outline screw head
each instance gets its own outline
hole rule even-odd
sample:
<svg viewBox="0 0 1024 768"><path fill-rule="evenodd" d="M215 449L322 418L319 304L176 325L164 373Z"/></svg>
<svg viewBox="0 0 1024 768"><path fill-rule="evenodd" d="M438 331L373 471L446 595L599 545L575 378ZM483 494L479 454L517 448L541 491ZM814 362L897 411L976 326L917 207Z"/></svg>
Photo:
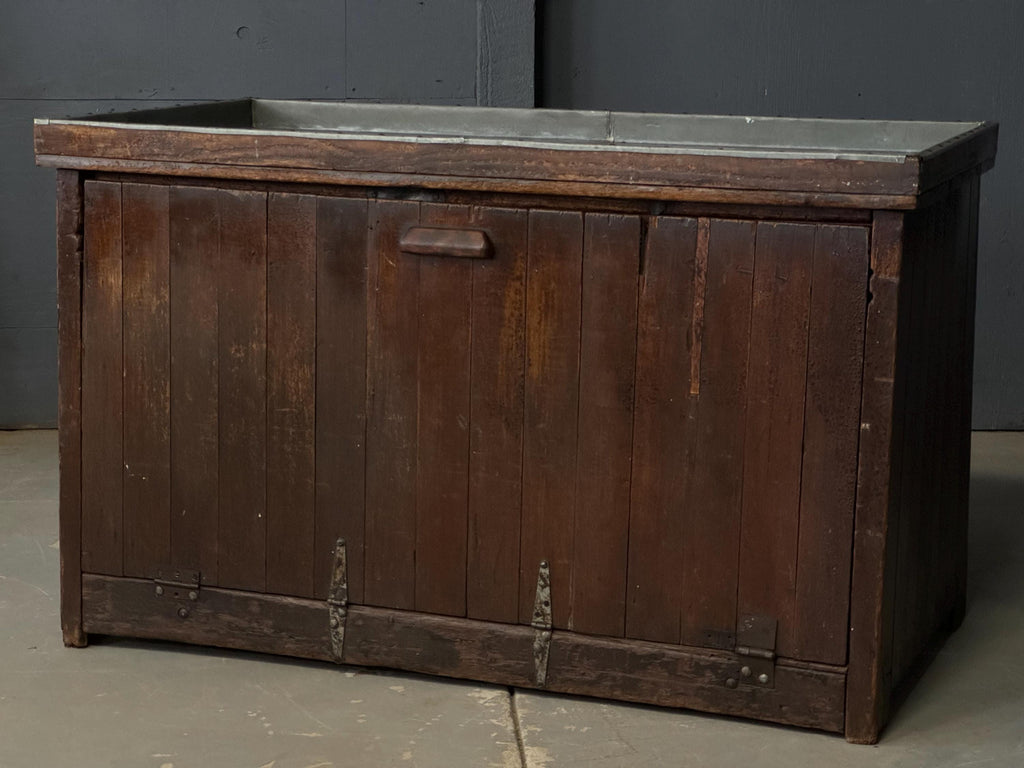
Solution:
<svg viewBox="0 0 1024 768"><path fill-rule="evenodd" d="M761 684L767 684L769 680L769 678L767 674L763 673L759 675L758 680Z"/></svg>
<svg viewBox="0 0 1024 768"><path fill-rule="evenodd" d="M727 688L733 689L737 688L738 682L735 678L728 678L725 683Z"/></svg>
<svg viewBox="0 0 1024 768"><path fill-rule="evenodd" d="M161 596L164 594L164 590L163 586L159 585L157 585L155 589L155 592L157 596Z"/></svg>
<svg viewBox="0 0 1024 768"><path fill-rule="evenodd" d="M746 678L751 676L752 672L751 668L748 666L743 666L740 671L741 675Z"/></svg>
<svg viewBox="0 0 1024 768"><path fill-rule="evenodd" d="M189 613L188 609L184 606L181 606L177 612L179 617L183 619L188 617Z"/></svg>
<svg viewBox="0 0 1024 768"><path fill-rule="evenodd" d="M190 600L195 601L198 599L198 594L197 592L193 590L194 591L189 591L188 596Z"/></svg>

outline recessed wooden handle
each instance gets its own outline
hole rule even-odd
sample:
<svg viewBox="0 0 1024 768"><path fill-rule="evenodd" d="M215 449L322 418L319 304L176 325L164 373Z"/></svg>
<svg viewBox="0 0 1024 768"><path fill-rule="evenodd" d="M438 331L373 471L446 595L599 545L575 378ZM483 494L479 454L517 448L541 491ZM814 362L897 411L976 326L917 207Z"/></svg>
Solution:
<svg viewBox="0 0 1024 768"><path fill-rule="evenodd" d="M467 258L490 258L493 250L491 242L485 231L475 230L450 229L435 227L412 227L401 237L400 248L402 252L425 255Z"/></svg>

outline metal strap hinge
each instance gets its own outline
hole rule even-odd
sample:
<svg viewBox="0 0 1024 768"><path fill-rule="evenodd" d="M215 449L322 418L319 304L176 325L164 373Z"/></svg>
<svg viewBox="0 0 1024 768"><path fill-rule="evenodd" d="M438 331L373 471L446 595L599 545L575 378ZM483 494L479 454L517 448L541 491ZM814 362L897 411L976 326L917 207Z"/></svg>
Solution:
<svg viewBox="0 0 1024 768"><path fill-rule="evenodd" d="M535 630L533 647L535 674L535 681L538 686L544 686L546 682L549 655L552 632L552 610L551 603L550 570L548 560L542 560L539 566L533 615L531 625Z"/></svg>
<svg viewBox="0 0 1024 768"><path fill-rule="evenodd" d="M777 630L777 620L770 617L757 615L741 616L737 627L735 653L737 657L735 668L731 670L725 684L732 689L740 686L760 688L775 688L775 649Z"/></svg>
<svg viewBox="0 0 1024 768"><path fill-rule="evenodd" d="M345 631L345 627L347 616L348 594L347 583L347 559L346 544L344 539L338 538L333 552L334 560L331 582L327 598L329 621L329 631L333 657L339 663L343 662Z"/></svg>

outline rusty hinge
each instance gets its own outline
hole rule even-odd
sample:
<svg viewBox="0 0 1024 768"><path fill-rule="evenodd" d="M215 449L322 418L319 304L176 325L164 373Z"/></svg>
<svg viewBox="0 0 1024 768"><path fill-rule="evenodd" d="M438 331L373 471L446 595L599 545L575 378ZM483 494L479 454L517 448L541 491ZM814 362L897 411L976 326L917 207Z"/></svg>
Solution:
<svg viewBox="0 0 1024 768"><path fill-rule="evenodd" d="M157 570L153 580L155 597L181 602L177 610L178 617L184 619L190 615L190 603L198 601L200 596L200 572L196 570L173 568L162 568Z"/></svg>
<svg viewBox="0 0 1024 768"><path fill-rule="evenodd" d="M347 558L346 543L344 539L338 538L333 552L334 560L331 582L327 598L329 621L329 631L333 657L339 664L343 661L345 630L347 615L348 594L347 583Z"/></svg>
<svg viewBox="0 0 1024 768"><path fill-rule="evenodd" d="M759 688L775 688L775 649L777 630L777 619L759 615L747 615L741 617L737 627L735 653L737 659L726 680L726 685L732 689L740 686Z"/></svg>
<svg viewBox="0 0 1024 768"><path fill-rule="evenodd" d="M531 625L535 630L533 649L534 655L535 681L538 686L544 686L546 682L550 645L552 634L552 614L549 564L547 560L542 560L539 566L533 615Z"/></svg>

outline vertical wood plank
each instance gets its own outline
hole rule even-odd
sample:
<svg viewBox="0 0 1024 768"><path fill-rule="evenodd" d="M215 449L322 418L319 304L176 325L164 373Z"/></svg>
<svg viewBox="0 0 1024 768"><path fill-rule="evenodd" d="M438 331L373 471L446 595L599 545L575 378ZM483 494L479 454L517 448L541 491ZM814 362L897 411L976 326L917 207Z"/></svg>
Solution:
<svg viewBox="0 0 1024 768"><path fill-rule="evenodd" d="M266 383L267 355L267 307L266 195L260 192L222 191L218 193L220 220L218 371L219 491L218 536L219 540L218 569L220 586L258 591L266 588L266 539L267 388Z"/></svg>
<svg viewBox="0 0 1024 768"><path fill-rule="evenodd" d="M632 480L629 528L628 587L625 628L627 637L669 643L680 642L680 584L682 580L683 516L686 508L685 479L689 471L693 429L689 419L692 332L697 244L697 220L656 216L649 226L639 294Z"/></svg>
<svg viewBox="0 0 1024 768"><path fill-rule="evenodd" d="M64 645L82 647L88 642L82 626L81 582L82 559L82 416L81 412L82 352L81 293L82 289L84 196L81 176L75 171L58 170L56 174L58 342L59 509L60 599L61 622Z"/></svg>
<svg viewBox="0 0 1024 768"><path fill-rule="evenodd" d="M266 569L267 591L303 597L314 595L315 528L316 304L317 199L313 196L271 193L267 201L267 473L266 502L267 510Z"/></svg>
<svg viewBox="0 0 1024 768"><path fill-rule="evenodd" d="M207 188L179 186L169 189L170 277L171 427L171 564L199 570L204 584L218 584L218 313L220 192Z"/></svg>
<svg viewBox="0 0 1024 768"><path fill-rule="evenodd" d="M850 580L850 565L856 485L864 340L865 303L868 275L868 233L866 228L819 225L814 250L807 370L807 390L803 438L803 462L795 623L791 649L779 651L792 657L834 664L846 663Z"/></svg>
<svg viewBox="0 0 1024 768"><path fill-rule="evenodd" d="M122 438L122 216L121 184L110 182L86 181L85 191L84 273L82 297L82 461L83 483L82 512L82 568L87 572L111 575L123 575L122 486L123 443Z"/></svg>
<svg viewBox="0 0 1024 768"><path fill-rule="evenodd" d="M815 237L814 225L760 222L757 230L750 331L743 470L742 523L740 538L738 608L740 615L767 615L778 619L777 652L788 656L793 644L800 512L801 462L808 335L808 318Z"/></svg>
<svg viewBox="0 0 1024 768"><path fill-rule="evenodd" d="M640 218L635 216L587 214L585 218L582 275L579 412L576 477L577 494L572 574L571 625L579 632L616 636L624 635L636 351L637 337L637 299L640 247Z"/></svg>
<svg viewBox="0 0 1024 768"><path fill-rule="evenodd" d="M321 197L317 199L316 354L316 431L315 457L316 493L314 594L318 599L327 597L333 565L333 548L339 536L346 538L347 546L349 600L357 604L363 602L367 353L366 342L367 292L367 200Z"/></svg>
<svg viewBox="0 0 1024 768"><path fill-rule="evenodd" d="M891 517L899 511L895 501L900 495L903 396L896 385L897 327L905 327L909 306L906 286L912 281L903 262L904 214L884 212L876 214L871 233L869 290L871 296L866 313L853 556L850 617L845 736L850 741L873 744L887 716L892 644L894 563L897 522ZM900 379L906 378L905 366L901 366Z"/></svg>
<svg viewBox="0 0 1024 768"><path fill-rule="evenodd" d="M576 457L578 412L583 218L580 213L536 210L529 213L527 300L527 337L524 430L523 505L521 540L519 615L522 623L531 622L539 565L543 559L550 563L553 619L556 628L569 629L575 498Z"/></svg>
<svg viewBox="0 0 1024 768"><path fill-rule="evenodd" d="M156 568L170 563L170 376L168 187L159 185L125 184L123 189L124 413L124 496L125 576L152 577Z"/></svg>
<svg viewBox="0 0 1024 768"><path fill-rule="evenodd" d="M400 254L397 241L405 228L419 220L419 203L383 200L370 203L369 216L372 233L368 245L369 271L368 282L367 421L365 564L364 600L368 604L391 608L412 609L415 602L415 576L417 441L418 283L419 257Z"/></svg>
<svg viewBox="0 0 1024 768"><path fill-rule="evenodd" d="M514 624L519 616L519 557L522 498L522 456L525 361L525 318L527 238L527 213L515 210L488 208L475 210L475 223L489 232L496 248L493 259L482 260L473 266L469 493L467 571L467 617Z"/></svg>
<svg viewBox="0 0 1024 768"><path fill-rule="evenodd" d="M442 257L414 256L419 259L418 388L418 431L415 605L419 611L457 616L466 615L466 585L471 346L472 260ZM420 223L425 225L462 228L470 225L467 206L421 205Z"/></svg>
<svg viewBox="0 0 1024 768"><path fill-rule="evenodd" d="M732 646L735 629L747 372L755 240L755 223L745 221L710 220L700 384L696 405L694 468L687 490L686 533L683 550L682 613L681 641L687 645Z"/></svg>

